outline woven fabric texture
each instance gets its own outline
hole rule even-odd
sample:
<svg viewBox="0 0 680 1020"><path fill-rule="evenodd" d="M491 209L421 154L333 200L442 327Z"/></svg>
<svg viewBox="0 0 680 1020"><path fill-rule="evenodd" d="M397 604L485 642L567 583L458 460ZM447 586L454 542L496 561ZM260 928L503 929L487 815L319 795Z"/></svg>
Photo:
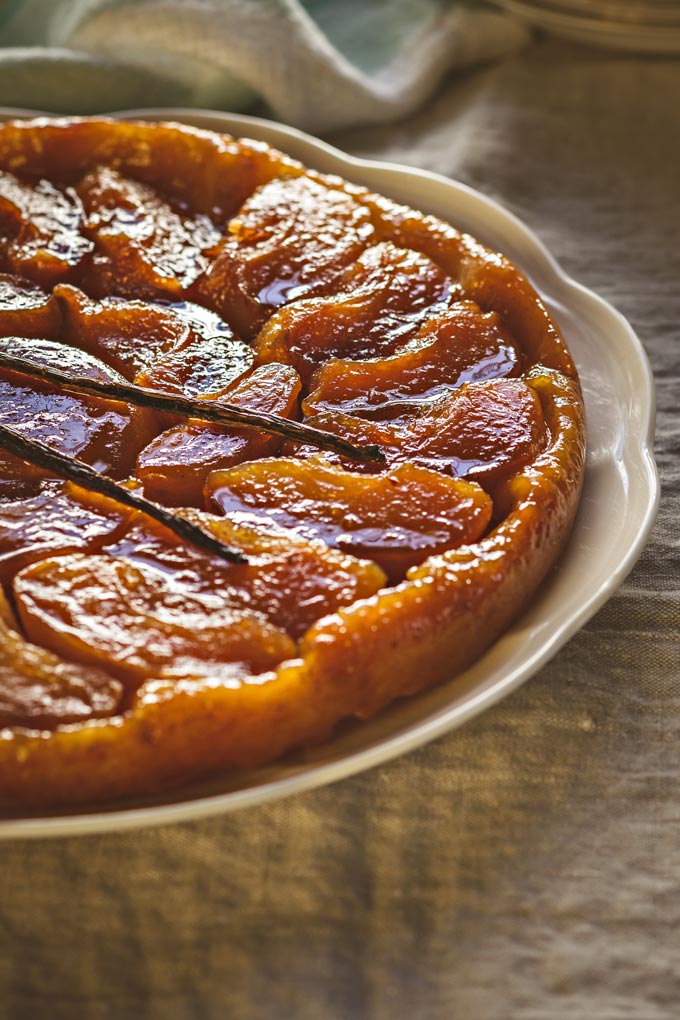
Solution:
<svg viewBox="0 0 680 1020"><path fill-rule="evenodd" d="M274 0L20 0L0 1L0 100L2 104L66 113L95 113L130 107L169 105L236 110L249 107L258 97L268 102L280 119L313 130L328 130L349 124L379 122L404 116L429 97L445 74L496 59L523 46L530 34L524 27L478 0Z"/></svg>

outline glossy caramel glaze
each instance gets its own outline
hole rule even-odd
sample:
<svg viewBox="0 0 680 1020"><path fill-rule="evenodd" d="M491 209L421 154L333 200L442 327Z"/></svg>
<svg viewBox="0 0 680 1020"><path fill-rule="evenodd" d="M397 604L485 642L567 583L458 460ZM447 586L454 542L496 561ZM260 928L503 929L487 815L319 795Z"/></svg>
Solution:
<svg viewBox="0 0 680 1020"><path fill-rule="evenodd" d="M219 232L208 216L187 215L160 196L154 188L124 176L108 167L99 167L84 178L76 190L84 209L84 232L96 243L97 257L91 261L85 277L87 291L108 295L118 293L150 298L157 296L179 297L185 294L189 286L211 265L206 252L221 238Z"/></svg>
<svg viewBox="0 0 680 1020"><path fill-rule="evenodd" d="M211 503L230 519L240 521L271 522L306 538L319 538L328 545L360 557L370 558L380 565L393 583L401 580L408 569L434 553L478 540L485 532L491 517L491 500L479 486L406 463L394 470L362 478L336 467L318 455L306 461L282 458L249 463L210 475L208 487Z"/></svg>
<svg viewBox="0 0 680 1020"><path fill-rule="evenodd" d="M29 490L0 501L0 580L7 585L19 570L31 563L55 554L96 551L129 521L131 511L117 503L100 497L94 497L70 484L55 480L35 482Z"/></svg>
<svg viewBox="0 0 680 1020"><path fill-rule="evenodd" d="M344 267L356 260L373 234L369 211L339 188L325 186L305 177L284 178L272 181L256 190L229 224L228 234L218 248L215 260L195 292L210 306L216 307L244 338L250 338L276 308L315 292L323 292L333 284Z"/></svg>
<svg viewBox="0 0 680 1020"><path fill-rule="evenodd" d="M142 450L138 458L136 472L148 497L172 506L190 505L199 507L203 505L204 486L210 472L276 453L282 444L279 438L252 430L234 429L189 422L177 425L162 433ZM217 400L221 396L232 404L290 418L296 417L300 383L296 372L287 365L272 364L261 366L235 384L214 395Z"/></svg>
<svg viewBox="0 0 680 1020"><path fill-rule="evenodd" d="M93 251L94 245L85 234L83 209L79 196L70 188L60 190L45 178L33 185L23 182L10 173L0 171L0 230L7 239L5 261L8 271L20 276L25 275L42 284L48 285L69 277Z"/></svg>
<svg viewBox="0 0 680 1020"><path fill-rule="evenodd" d="M0 590L0 726L29 725L38 729L49 730L57 726L82 722L90 719L110 717L121 709L122 685L108 674L79 666L70 661L63 660L43 648L26 642L18 633L18 625L4 596Z"/></svg>
<svg viewBox="0 0 680 1020"><path fill-rule="evenodd" d="M458 477L479 480L493 484L528 465L545 446L548 439L540 402L530 385L519 379L501 380L466 385L422 406L407 405L399 417L375 420L347 415L340 412L324 411L307 419L316 428L346 436L354 443L376 443L383 451L390 465L410 462Z"/></svg>
<svg viewBox="0 0 680 1020"><path fill-rule="evenodd" d="M419 252L402 250L388 243L380 243L367 249L337 280L337 293L327 298L297 302L273 317L259 335L254 346L261 361L279 360L293 364L306 382L318 367L331 358L348 358L354 361L379 354L383 357L392 353L412 335L426 318L444 309L456 291L453 283L440 268Z"/></svg>
<svg viewBox="0 0 680 1020"><path fill-rule="evenodd" d="M39 382L18 372L0 368L0 421L27 436L45 443L117 477L124 477L131 469L137 452L145 446L153 432L147 413L119 402L67 393L50 384ZM0 351L81 376L114 383L120 376L97 359L65 344L32 338L10 337L0 339ZM10 481L42 474L38 469L29 468L10 455L0 451L0 495Z"/></svg>
<svg viewBox="0 0 680 1020"><path fill-rule="evenodd" d="M203 668L213 672L234 662L242 672L259 672L295 655L294 637L298 637L320 616L377 591L385 582L384 574L372 564L351 559L286 533L270 535L246 526L232 526L228 520L201 518L219 537L252 556L248 566L229 565L179 544L160 527L140 521L99 556L72 555L48 559L23 569L15 578L13 589L20 619L29 638L71 660L98 665L135 687L144 677L189 676ZM290 591L296 590L296 602L291 602Z"/></svg>
<svg viewBox="0 0 680 1020"><path fill-rule="evenodd" d="M0 421L82 459L180 512L249 558L245 565L227 564L184 543L140 514L65 484L5 453L0 462L0 801L56 804L121 797L167 788L221 769L257 765L296 747L325 739L342 718L370 715L392 700L451 677L479 657L525 606L559 554L573 520L584 472L583 412L576 372L563 338L527 279L508 260L444 223L340 180L311 171L265 145L178 126L92 119L15 122L0 127L0 350L77 374L230 403L303 421L358 443L378 443L386 464L365 466L247 429L228 429L60 390L14 370L0 369Z"/></svg>
<svg viewBox="0 0 680 1020"><path fill-rule="evenodd" d="M314 378L314 387L302 406L308 416L319 410L339 410L360 416L380 414L387 418L395 417L412 407L417 410L419 405L436 399L467 383L518 375L522 366L521 352L496 313L483 313L473 302L457 302L444 312L428 316L414 335L401 346L397 354L361 359L333 357L320 367Z"/></svg>

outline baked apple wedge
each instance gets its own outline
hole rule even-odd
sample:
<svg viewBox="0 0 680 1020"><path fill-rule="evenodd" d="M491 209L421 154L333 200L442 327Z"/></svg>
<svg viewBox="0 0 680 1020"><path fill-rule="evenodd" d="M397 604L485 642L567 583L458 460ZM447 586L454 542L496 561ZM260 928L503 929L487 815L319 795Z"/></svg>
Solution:
<svg viewBox="0 0 680 1020"><path fill-rule="evenodd" d="M478 540L486 531L492 515L492 501L479 485L445 476L408 463L377 475L362 475L341 469L318 455L304 461L282 458L256 461L210 475L206 488L210 506L218 508L231 520L270 523L305 537L322 539L329 546L378 563L392 584L403 579L408 569L433 554Z"/></svg>

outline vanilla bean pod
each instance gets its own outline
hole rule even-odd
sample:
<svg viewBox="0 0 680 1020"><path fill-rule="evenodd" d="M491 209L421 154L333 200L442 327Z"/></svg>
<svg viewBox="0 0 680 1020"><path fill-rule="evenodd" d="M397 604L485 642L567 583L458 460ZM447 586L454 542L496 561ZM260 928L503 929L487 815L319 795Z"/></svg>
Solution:
<svg viewBox="0 0 680 1020"><path fill-rule="evenodd" d="M0 423L0 447L22 460L71 482L88 491L108 497L117 502L142 512L166 527L180 538L202 550L232 563L248 563L247 557L241 552L230 547L188 520L149 500L137 492L129 489L77 459L59 452L39 441L26 438L13 428Z"/></svg>
<svg viewBox="0 0 680 1020"><path fill-rule="evenodd" d="M233 428L246 428L268 433L289 441L316 447L359 462L384 463L384 456L378 445L357 446L335 435L277 415L238 407L222 400L193 399L128 383L108 382L70 375L57 369L39 365L28 359L0 352L0 367L43 380L71 392L130 403L134 405Z"/></svg>

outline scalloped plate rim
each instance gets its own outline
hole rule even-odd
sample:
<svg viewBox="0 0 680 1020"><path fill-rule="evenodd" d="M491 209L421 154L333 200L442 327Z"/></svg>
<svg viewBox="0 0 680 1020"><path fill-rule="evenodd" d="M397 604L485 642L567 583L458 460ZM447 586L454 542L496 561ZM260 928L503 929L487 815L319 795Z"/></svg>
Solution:
<svg viewBox="0 0 680 1020"><path fill-rule="evenodd" d="M361 177L361 171L402 180L415 179L464 198L472 207L472 219L483 212L501 230L514 232L549 280L550 288L540 288L548 297L566 299L570 310L606 318L613 335L618 335L637 371L636 380L641 389L636 395L640 424L635 436L628 433L625 447L647 485L636 507L637 530L614 570L591 590L577 608L549 629L536 650L486 688L471 692L462 703L442 708L398 732L330 762L303 766L300 771L254 785L205 796L188 795L180 789L164 796L177 799L134 806L105 806L60 813L0 818L0 839L70 836L184 822L259 804L335 782L402 755L454 729L500 700L532 676L590 619L620 585L642 552L655 518L659 500L659 480L652 452L655 412L653 375L642 345L627 320L606 301L567 275L540 239L520 219L497 202L467 185L429 171L389 162L353 157L325 142L287 125L246 115L207 110L177 108L116 111L108 116L130 119L166 119L187 123L208 118L216 124L212 129L251 135L279 135L287 152L298 147L313 150L340 164L336 172L349 179ZM54 116L37 111L0 107L0 118ZM578 540L578 517L571 540ZM418 701L419 695L400 704ZM472 669L477 669L489 652Z"/></svg>

